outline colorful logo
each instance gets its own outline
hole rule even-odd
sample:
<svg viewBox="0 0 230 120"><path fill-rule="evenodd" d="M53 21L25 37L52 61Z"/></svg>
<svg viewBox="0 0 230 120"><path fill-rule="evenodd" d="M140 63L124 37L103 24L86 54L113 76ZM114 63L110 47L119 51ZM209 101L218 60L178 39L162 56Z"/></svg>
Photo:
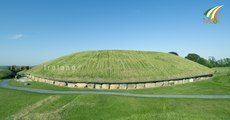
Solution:
<svg viewBox="0 0 230 120"><path fill-rule="evenodd" d="M218 13L221 7L223 7L223 5L219 6L213 7L207 10L204 14L205 16L209 18L209 20L215 24L217 24L219 22L217 18Z"/></svg>

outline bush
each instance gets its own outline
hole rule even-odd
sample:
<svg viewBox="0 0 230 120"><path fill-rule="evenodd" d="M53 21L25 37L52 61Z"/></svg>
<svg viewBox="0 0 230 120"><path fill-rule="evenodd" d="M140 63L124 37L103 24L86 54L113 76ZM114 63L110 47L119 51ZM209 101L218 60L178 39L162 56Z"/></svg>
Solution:
<svg viewBox="0 0 230 120"><path fill-rule="evenodd" d="M173 54L174 55L179 56L178 53L174 52L169 52L169 54Z"/></svg>
<svg viewBox="0 0 230 120"><path fill-rule="evenodd" d="M13 76L11 71L7 69L0 69L0 79L7 78L9 78Z"/></svg>

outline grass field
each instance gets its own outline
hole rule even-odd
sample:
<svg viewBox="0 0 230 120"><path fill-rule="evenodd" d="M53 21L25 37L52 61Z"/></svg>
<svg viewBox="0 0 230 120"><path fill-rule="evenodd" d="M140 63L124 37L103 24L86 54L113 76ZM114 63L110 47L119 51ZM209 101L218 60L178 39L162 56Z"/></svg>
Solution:
<svg viewBox="0 0 230 120"><path fill-rule="evenodd" d="M103 82L132 82L141 81L156 80L176 78L186 77L214 73L211 69L191 61L178 56L166 53L154 52L133 51L111 50L105 51L107 50L93 51L81 52L62 57L35 67L27 72L28 73L36 76L48 78L52 79L71 80L79 81Z"/></svg>
<svg viewBox="0 0 230 120"><path fill-rule="evenodd" d="M1 68L0 71L0 79L9 77L12 73L11 72L11 71L7 69Z"/></svg>
<svg viewBox="0 0 230 120"><path fill-rule="evenodd" d="M0 89L0 115L1 113L0 119L26 119L61 120L91 120L89 119L96 120L143 120L147 119L170 120L226 120L230 118L230 99L221 99L216 100L206 99L171 99L149 98L143 98L125 97L117 96L95 95L45 95L4 89Z"/></svg>
<svg viewBox="0 0 230 120"><path fill-rule="evenodd" d="M149 119L166 120L230 120L230 99L183 99L149 98L126 97L122 96L98 95L53 95L32 93L28 92L5 89L0 88L0 119L24 119L63 120L100 120L145 120ZM230 68L215 68L217 71L214 78L204 81L183 85L172 86L176 88L165 87L154 89L132 90L127 92L136 92L153 93L157 93L170 94L175 92L179 94L187 93L196 94L206 93L209 94L229 94L230 76L229 77ZM67 88L53 86L51 89L67 90ZM38 85L38 87L49 88L46 86Z"/></svg>

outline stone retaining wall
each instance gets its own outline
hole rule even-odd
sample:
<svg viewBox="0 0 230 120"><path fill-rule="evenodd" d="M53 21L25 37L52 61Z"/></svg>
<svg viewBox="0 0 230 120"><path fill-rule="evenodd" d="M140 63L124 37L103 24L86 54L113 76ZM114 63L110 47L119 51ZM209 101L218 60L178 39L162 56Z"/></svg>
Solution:
<svg viewBox="0 0 230 120"><path fill-rule="evenodd" d="M80 82L82 83L74 82L70 82L53 80L42 78L30 75L25 75L29 78L35 81L46 83L59 86L64 86L72 88L82 88L107 89L136 89L151 88L165 86L169 86L173 85L190 83L192 82L204 80L208 78L212 77L211 73L210 75L206 75L194 77L177 79L168 80L154 81L141 82L129 83L86 83Z"/></svg>

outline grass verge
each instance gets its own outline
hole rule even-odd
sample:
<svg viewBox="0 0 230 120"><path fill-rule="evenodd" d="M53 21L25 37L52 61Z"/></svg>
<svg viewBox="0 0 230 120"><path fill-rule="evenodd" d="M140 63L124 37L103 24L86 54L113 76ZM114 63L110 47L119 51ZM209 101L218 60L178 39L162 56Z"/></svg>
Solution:
<svg viewBox="0 0 230 120"><path fill-rule="evenodd" d="M13 119L17 120L22 119L32 119L55 120L74 120L78 119L83 120L87 119L88 120L144 120L148 119L169 120L210 120L225 120L230 119L230 103L229 99L176 99L154 98L144 98L128 97L120 96L98 95L46 95L14 90L2 89L0 87L0 119Z"/></svg>

